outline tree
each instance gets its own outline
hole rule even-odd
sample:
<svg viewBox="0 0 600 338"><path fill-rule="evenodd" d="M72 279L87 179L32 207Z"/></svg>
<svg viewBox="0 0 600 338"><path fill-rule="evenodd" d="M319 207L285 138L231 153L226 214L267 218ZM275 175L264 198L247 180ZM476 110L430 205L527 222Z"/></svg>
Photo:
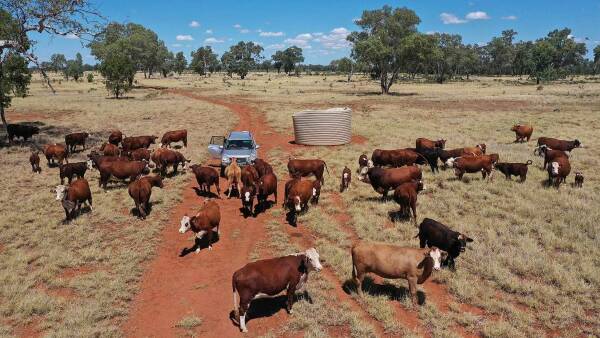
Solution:
<svg viewBox="0 0 600 338"><path fill-rule="evenodd" d="M78 79L83 76L83 62L82 57L80 53L76 53L76 59L67 61L67 65L63 71L67 81L69 77L71 77L76 81L80 80Z"/></svg>
<svg viewBox="0 0 600 338"><path fill-rule="evenodd" d="M13 96L25 97L26 96L31 78L26 59L14 52L10 52L0 58L0 109L3 123L6 127L7 123L4 114L4 109L10 107Z"/></svg>
<svg viewBox="0 0 600 338"><path fill-rule="evenodd" d="M597 74L600 70L600 45L599 45L594 48L594 59L595 71Z"/></svg>
<svg viewBox="0 0 600 338"><path fill-rule="evenodd" d="M515 44L515 55L513 63L514 74L521 76L525 74L532 74L535 67L533 60L533 51L534 43L530 41L524 42L522 41Z"/></svg>
<svg viewBox="0 0 600 338"><path fill-rule="evenodd" d="M257 63L262 59L261 55L263 48L253 42L248 42L240 41L237 45L231 46L229 51L223 54L221 61L225 69L230 76L235 73L240 76L243 80L251 69L255 68Z"/></svg>
<svg viewBox="0 0 600 338"><path fill-rule="evenodd" d="M105 79L105 83L107 90L113 94L117 99L131 89L132 83L130 80L134 77L136 70L136 65L131 56L126 40L121 39L116 42L109 45L107 49L107 53L100 65L98 66L100 72Z"/></svg>
<svg viewBox="0 0 600 338"><path fill-rule="evenodd" d="M65 71L67 65L67 61L64 55L62 54L52 54L50 58L50 64L51 70L57 73L60 72L64 72L64 69Z"/></svg>
<svg viewBox="0 0 600 338"><path fill-rule="evenodd" d="M553 63L556 51L552 44L546 40L540 39L533 45L532 54L532 76L536 79L536 83L539 84L542 79L549 79L555 76L554 72Z"/></svg>
<svg viewBox="0 0 600 338"><path fill-rule="evenodd" d="M382 94L389 94L389 89L397 79L399 73L405 62L403 55L405 51L406 39L417 32L416 27L420 22L420 18L413 11L406 8L393 9L386 5L382 9L364 11L360 19L355 23L363 29L359 32L353 32L346 38L353 43L352 54L354 59L370 65L375 74L379 77Z"/></svg>
<svg viewBox="0 0 600 338"><path fill-rule="evenodd" d="M333 60L330 64L331 68L332 66L332 71L339 72L343 72L341 73L347 74L347 82L350 82L352 76L354 72L355 66L355 62L351 59L347 57L342 58L337 60Z"/></svg>
<svg viewBox="0 0 600 338"><path fill-rule="evenodd" d="M278 75L283 65L283 60L284 58L283 51L276 51L276 52L273 56L272 54L273 67L277 69Z"/></svg>
<svg viewBox="0 0 600 338"><path fill-rule="evenodd" d="M302 54L302 49L296 46L291 46L283 51L279 56L282 59L278 60L281 61L284 69L284 72L289 75L295 68L297 64L304 61L304 58Z"/></svg>
<svg viewBox="0 0 600 338"><path fill-rule="evenodd" d="M162 76L166 78L173 70L174 72L175 64L175 57L173 53L172 52L168 52L160 67L160 69Z"/></svg>
<svg viewBox="0 0 600 338"><path fill-rule="evenodd" d="M186 69L187 65L187 61L185 57L183 52L178 52L175 56L175 58L173 66L173 71L174 71L179 75L181 75L184 70Z"/></svg>
<svg viewBox="0 0 600 338"><path fill-rule="evenodd" d="M461 62L461 49L465 47L462 44L462 36L444 33L441 34L437 33L434 36L437 42L436 47L432 55L432 60L436 75L436 79L438 83L442 84L448 77L452 77Z"/></svg>
<svg viewBox="0 0 600 338"><path fill-rule="evenodd" d="M206 75L215 71L218 66L219 61L216 53L214 53L211 46L204 46L206 47L201 47L191 53L192 59L190 66L192 70L200 75Z"/></svg>
<svg viewBox="0 0 600 338"><path fill-rule="evenodd" d="M272 67L272 61L270 60L265 60L261 63L260 68L268 73L269 73L269 71Z"/></svg>

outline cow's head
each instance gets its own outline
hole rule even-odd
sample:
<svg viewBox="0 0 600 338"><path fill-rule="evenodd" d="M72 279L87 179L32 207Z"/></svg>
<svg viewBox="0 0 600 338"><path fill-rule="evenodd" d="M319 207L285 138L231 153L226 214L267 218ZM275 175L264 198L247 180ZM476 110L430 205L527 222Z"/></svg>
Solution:
<svg viewBox="0 0 600 338"><path fill-rule="evenodd" d="M417 192L426 190L426 188L424 182L421 180L420 180L416 182L417 184Z"/></svg>
<svg viewBox="0 0 600 338"><path fill-rule="evenodd" d="M468 243L473 242L473 239L466 236L467 235L462 234L458 234L456 238L456 239L460 246L460 252L464 252Z"/></svg>
<svg viewBox="0 0 600 338"><path fill-rule="evenodd" d="M56 200L59 201L65 198L68 187L65 185L57 185L55 189L52 191L56 193Z"/></svg>
<svg viewBox="0 0 600 338"><path fill-rule="evenodd" d="M359 176L359 180L364 181L365 177L370 169L374 167L373 161L371 160L367 160L367 162L366 166L364 166L360 167L358 172Z"/></svg>
<svg viewBox="0 0 600 338"><path fill-rule="evenodd" d="M551 171L553 175L558 175L559 171L559 163L557 162L552 162L551 165L552 168Z"/></svg>
<svg viewBox="0 0 600 338"><path fill-rule="evenodd" d="M583 146L579 140L577 139L576 138L573 142L574 147L576 148L583 147Z"/></svg>
<svg viewBox="0 0 600 338"><path fill-rule="evenodd" d="M179 231L182 235L183 234L188 231L191 227L191 219L189 216L185 215L181 218Z"/></svg>
<svg viewBox="0 0 600 338"><path fill-rule="evenodd" d="M454 164L456 160L457 159L452 157L448 159L445 163L447 167L453 168L454 166Z"/></svg>
<svg viewBox="0 0 600 338"><path fill-rule="evenodd" d="M478 144L477 147L481 149L482 153L485 154L486 152L486 144L482 143L483 144Z"/></svg>
<svg viewBox="0 0 600 338"><path fill-rule="evenodd" d="M306 266L309 271L314 270L318 272L322 269L322 266L319 259L319 255L315 248L311 248L306 250L304 254L305 258L305 262Z"/></svg>
<svg viewBox="0 0 600 338"><path fill-rule="evenodd" d="M151 137L150 135L151 143L154 144L155 144L155 141L159 138L156 136L152 135Z"/></svg>
<svg viewBox="0 0 600 338"><path fill-rule="evenodd" d="M435 147L440 147L438 148L444 149L446 141L445 139L442 139L435 141Z"/></svg>
<svg viewBox="0 0 600 338"><path fill-rule="evenodd" d="M441 268L441 262L445 260L447 256L446 252L434 246L429 251L426 255L427 256L431 257L433 260L434 264L433 268L436 270L440 270Z"/></svg>
<svg viewBox="0 0 600 338"><path fill-rule="evenodd" d="M94 163L91 159L86 161L88 170L93 170L94 168Z"/></svg>
<svg viewBox="0 0 600 338"><path fill-rule="evenodd" d="M520 127L520 126L521 125L517 124L515 125L511 128L511 132L512 131L516 132Z"/></svg>

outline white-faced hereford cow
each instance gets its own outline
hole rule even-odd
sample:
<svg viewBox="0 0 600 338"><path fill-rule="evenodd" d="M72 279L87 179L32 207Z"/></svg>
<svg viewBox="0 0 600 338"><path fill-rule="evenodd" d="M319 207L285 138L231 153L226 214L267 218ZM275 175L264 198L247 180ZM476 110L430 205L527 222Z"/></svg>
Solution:
<svg viewBox="0 0 600 338"><path fill-rule="evenodd" d="M258 298L279 295L282 291L287 291L287 309L288 313L292 314L293 297L296 292L302 290L305 286L308 279L308 275L310 271L320 271L322 266L319 260L319 254L313 247L303 252L286 256L263 260L259 260L248 264L234 273L232 279L234 310L232 314L232 319L240 328L242 332L247 332L245 320L248 309L252 300Z"/></svg>
<svg viewBox="0 0 600 338"><path fill-rule="evenodd" d="M408 280L409 288L413 304L417 306L417 289L416 285L424 283L432 273L432 268L439 271L441 267L441 262L447 254L443 251L436 247L422 249L403 247L384 243L366 242L360 242L353 246L351 251L352 257L352 275L359 295L362 296L362 283L366 273L373 273L384 278L391 279L404 278Z"/></svg>
<svg viewBox="0 0 600 338"><path fill-rule="evenodd" d="M206 233L208 240L208 246L209 250L212 250L212 245L213 229L216 228L218 234L220 234L219 227L221 217L219 205L213 200L207 200L200 211L194 216L190 218L189 216L185 215L181 219L179 232L183 234L189 230L193 231L198 239L201 239ZM200 253L200 246L197 245L195 252Z"/></svg>

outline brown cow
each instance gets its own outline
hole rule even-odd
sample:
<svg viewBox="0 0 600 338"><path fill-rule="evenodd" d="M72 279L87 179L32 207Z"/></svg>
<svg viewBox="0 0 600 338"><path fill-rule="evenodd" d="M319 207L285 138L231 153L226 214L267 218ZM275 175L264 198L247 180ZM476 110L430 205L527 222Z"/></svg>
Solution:
<svg viewBox="0 0 600 338"><path fill-rule="evenodd" d="M275 204L277 203L277 179L276 175L272 173L268 173L259 178L257 185L258 191L257 190L258 206L263 209L268 201L268 196L274 194Z"/></svg>
<svg viewBox="0 0 600 338"><path fill-rule="evenodd" d="M479 144L474 147L464 147L463 150L463 155L466 154L473 154L476 156L478 156L486 154L486 148L487 148L485 144Z"/></svg>
<svg viewBox="0 0 600 338"><path fill-rule="evenodd" d="M68 164L68 153L67 149L64 145L60 144L48 144L44 146L43 151L48 163L48 166L57 164L55 162L61 163L65 160Z"/></svg>
<svg viewBox="0 0 600 338"><path fill-rule="evenodd" d="M124 152L132 151L141 148L149 148L150 144L155 144L155 142L158 137L153 135L148 136L143 136L125 137L122 141L122 146Z"/></svg>
<svg viewBox="0 0 600 338"><path fill-rule="evenodd" d="M561 183L566 183L566 177L570 174L571 168L570 163L568 158L564 157L557 157L554 161L550 162L547 169L548 173L548 185L554 184L557 189L559 188Z"/></svg>
<svg viewBox="0 0 600 338"><path fill-rule="evenodd" d="M106 156L99 153L95 151L92 151L91 153L87 155L89 159L87 162L89 163L88 168L94 168L98 169L102 163L106 162L121 161L129 161L129 158L122 156Z"/></svg>
<svg viewBox="0 0 600 338"><path fill-rule="evenodd" d="M324 181L323 174L325 169L329 175L327 166L324 160L317 159L289 159L287 166L289 173L291 177L305 177L313 175L324 185Z"/></svg>
<svg viewBox="0 0 600 338"><path fill-rule="evenodd" d="M295 185L298 181L299 183L301 179L297 177L294 177L286 182L284 188L284 197L282 206L285 208L287 201L290 189L291 189L293 185Z"/></svg>
<svg viewBox="0 0 600 338"><path fill-rule="evenodd" d="M583 147L580 141L576 139L572 141L560 140L560 139L545 137L540 137L537 142L538 146L534 152L535 155L536 151L541 155L540 150L542 145L544 145L551 149L556 150L567 151L569 152L576 148Z"/></svg>
<svg viewBox="0 0 600 338"><path fill-rule="evenodd" d="M89 186L88 181L82 178L74 181L68 186L62 185L58 185L54 191L56 194L56 200L61 202L66 214L66 222L75 216L75 211L79 212L83 203L87 202L91 211L92 207L92 198Z"/></svg>
<svg viewBox="0 0 600 338"><path fill-rule="evenodd" d="M40 165L39 151L35 151L34 153L32 150L30 157L29 156L29 161L31 165L32 169L32 172L36 173L41 173L42 170L41 169Z"/></svg>
<svg viewBox="0 0 600 338"><path fill-rule="evenodd" d="M219 226L221 217L219 205L213 200L206 200L201 210L196 215L191 217L184 215L181 220L179 232L183 234L189 230L194 232L198 240L202 239L205 234L207 235L209 250L212 250L212 245L213 229L216 228L218 236L220 233ZM197 242L195 252L200 253L200 246Z"/></svg>
<svg viewBox="0 0 600 338"><path fill-rule="evenodd" d="M60 184L62 185L64 181L64 178L67 178L69 184L71 183L73 176L77 176L79 178L83 178L87 170L88 169L92 170L92 166L87 162L77 162L73 163L68 163L64 164L60 163L59 166L59 170Z"/></svg>
<svg viewBox="0 0 600 338"><path fill-rule="evenodd" d="M304 252L281 257L263 260L259 260L248 264L235 272L232 277L232 281L234 308L231 318L235 324L239 325L241 332L247 332L245 317L251 302L253 299L271 296L275 296L284 291L287 291L287 302L286 309L290 315L292 312L293 300L296 292L303 290L308 279L308 274L313 270L317 272L321 270L322 266L319 260L319 255L313 247Z"/></svg>
<svg viewBox="0 0 600 338"><path fill-rule="evenodd" d="M239 194L239 188L240 190L239 184L241 181L241 170L237 163L237 158L231 158L231 164L225 168L225 175L228 181L228 193L227 197L230 198L234 185Z"/></svg>
<svg viewBox="0 0 600 338"><path fill-rule="evenodd" d="M389 150L375 149L372 154L371 158L371 162L373 166L382 166L399 167L407 165L409 166L416 163L423 164L428 161L420 154L413 149L399 149Z"/></svg>
<svg viewBox="0 0 600 338"><path fill-rule="evenodd" d="M473 173L482 172L482 177L484 180L488 174L489 176L489 180L493 179L492 173L494 169L494 165L498 160L498 154L492 154L488 155L484 155L475 157L460 157L455 160L453 166L455 170L455 174L460 181L465 173Z"/></svg>
<svg viewBox="0 0 600 338"><path fill-rule="evenodd" d="M105 189L111 176L121 180L125 180L129 178L131 182L139 176L143 174L148 174L150 170L147 162L143 161L129 161L115 160L113 161L103 161L98 168L100 175L99 186L101 186Z"/></svg>
<svg viewBox="0 0 600 338"><path fill-rule="evenodd" d="M357 173L360 174L361 169L365 167L372 167L373 165L373 164L368 158L366 154L361 154L359 157L358 162L359 166L357 170Z"/></svg>
<svg viewBox="0 0 600 338"><path fill-rule="evenodd" d="M353 246L351 250L352 258L352 276L358 292L359 296L362 296L362 284L365 274L369 273L373 273L384 278L391 279L403 278L407 279L412 300L414 305L418 305L417 292L417 284L422 284L428 279L432 272L432 269L440 270L442 261L444 260L447 253L435 247L418 249L398 246L384 243L364 242L359 242Z"/></svg>
<svg viewBox="0 0 600 338"><path fill-rule="evenodd" d="M448 164L448 160L453 159L460 157L464 155L464 149L466 148L455 148L457 149L446 150L442 150L442 151L439 157L441 161L442 161L444 165L443 168L445 169L449 166Z"/></svg>
<svg viewBox="0 0 600 338"><path fill-rule="evenodd" d="M400 213L403 215L408 215L410 219L410 210L411 208L414 218L414 223L417 227L417 215L416 210L417 196L419 192L425 189L425 187L422 180L416 181L412 180L414 181L403 183L396 188L394 192L394 201L400 205Z"/></svg>
<svg viewBox="0 0 600 338"><path fill-rule="evenodd" d="M246 186L255 185L259 178L259 174L255 167L250 165L246 165L248 166L244 166L241 170L241 181L245 187Z"/></svg>
<svg viewBox="0 0 600 338"><path fill-rule="evenodd" d="M540 153L544 155L544 161L543 168L546 169L548 164L549 163L553 161L557 158L560 157L564 157L569 158L569 155L564 151L551 149L545 145L541 145L539 149Z"/></svg>
<svg viewBox="0 0 600 338"><path fill-rule="evenodd" d="M150 161L153 153L154 152L150 150L145 148L139 148L128 153L128 157L133 160L139 161L143 160L148 161Z"/></svg>
<svg viewBox="0 0 600 338"><path fill-rule="evenodd" d="M182 168L186 170L186 164L192 160L186 159L184 155L177 151L169 149L162 148L153 152L152 159L160 171L161 175L166 175L167 167L172 166L173 170L173 174L177 173L179 165L182 164Z"/></svg>
<svg viewBox="0 0 600 338"><path fill-rule="evenodd" d="M182 141L185 148L186 147L187 149L187 131L188 130L184 129L182 130L168 131L162 136L161 141L159 147L170 147L172 143Z"/></svg>
<svg viewBox="0 0 600 338"><path fill-rule="evenodd" d="M308 205L310 201L315 195L316 191L315 190L313 181L305 180L300 180L292 185L288 192L286 201L285 202L287 207L290 212L288 216L290 224L295 226L297 219L297 214L308 209Z"/></svg>
<svg viewBox="0 0 600 338"><path fill-rule="evenodd" d="M108 141L109 143L118 146L120 142L121 143L123 139L123 135L121 131L117 130L114 131L113 130L109 136Z"/></svg>
<svg viewBox="0 0 600 338"><path fill-rule="evenodd" d="M199 192L210 194L210 187L214 184L216 188L218 198L220 196L219 175L218 171L216 169L209 167L205 167L195 164L190 166L191 171L194 173L197 182L199 186Z"/></svg>
<svg viewBox="0 0 600 338"><path fill-rule="evenodd" d="M150 199L153 186L154 187L163 188L163 183L161 177L157 175L147 176L141 177L130 183L128 187L128 191L130 196L134 201L136 210L138 210L138 217L145 219L147 215L150 210Z"/></svg>
<svg viewBox="0 0 600 338"><path fill-rule="evenodd" d="M90 135L86 132L78 132L80 133L75 133L67 134L65 137L65 143L67 147L68 152L70 153L74 152L77 145L82 145L84 151L85 149L85 144L86 140L89 136Z"/></svg>
<svg viewBox="0 0 600 338"><path fill-rule="evenodd" d="M261 177L267 174L272 173L274 172L272 167L270 164L263 160L259 158L257 158L254 163L253 165L256 170L257 170L259 177Z"/></svg>
<svg viewBox="0 0 600 338"><path fill-rule="evenodd" d="M359 180L371 184L375 191L383 195L382 198L386 198L389 190L393 190L402 183L409 182L413 180L422 180L422 174L421 169L415 166L406 166L399 168L393 168L387 169L376 167L368 169L368 171L361 173Z"/></svg>
<svg viewBox="0 0 600 338"><path fill-rule="evenodd" d="M582 173L578 171L575 174L574 187L581 188L582 188L584 181L584 177Z"/></svg>
<svg viewBox="0 0 600 338"><path fill-rule="evenodd" d="M340 187L340 193L344 192L347 189L349 189L351 181L351 170L346 166L345 166L342 172L341 182Z"/></svg>
<svg viewBox="0 0 600 338"><path fill-rule="evenodd" d="M524 142L529 142L531 136L533 132L533 127L528 125L523 125L517 124L517 125L512 126L511 131L515 132L516 136L516 140L514 141L515 143Z"/></svg>
<svg viewBox="0 0 600 338"><path fill-rule="evenodd" d="M314 180L313 183L313 195L311 199L311 203L316 205L320 202L319 201L321 190L321 186L322 188L320 181L316 180Z"/></svg>
<svg viewBox="0 0 600 338"><path fill-rule="evenodd" d="M527 176L528 170L528 166L533 163L530 159L525 163L496 163L495 168L505 175L505 177L508 181L513 176L520 176L520 182L525 182Z"/></svg>
<svg viewBox="0 0 600 338"><path fill-rule="evenodd" d="M444 149L446 141L445 139L441 139L436 141L430 140L426 138L417 138L416 141L416 147L417 151L419 151L423 149L428 149L439 148Z"/></svg>
<svg viewBox="0 0 600 338"><path fill-rule="evenodd" d="M107 143L103 143L99 150L102 151L103 155L108 156L120 156L121 151L120 150L116 145L109 143L105 142Z"/></svg>

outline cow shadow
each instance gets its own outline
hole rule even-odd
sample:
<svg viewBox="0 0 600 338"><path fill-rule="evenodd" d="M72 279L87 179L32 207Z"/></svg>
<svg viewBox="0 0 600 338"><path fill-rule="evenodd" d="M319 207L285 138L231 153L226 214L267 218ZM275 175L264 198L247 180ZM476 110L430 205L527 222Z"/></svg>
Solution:
<svg viewBox="0 0 600 338"><path fill-rule="evenodd" d="M411 297L409 289L403 286L399 287L395 285L384 282L384 284L377 284L371 277L367 276L363 279L362 287L363 293L366 293L372 296L383 296L392 301L401 301ZM353 292L357 293L357 287L352 279L348 279L343 283L342 288L345 293L350 294ZM417 301L419 305L423 305L426 300L426 294L418 289L417 294Z"/></svg>
<svg viewBox="0 0 600 338"><path fill-rule="evenodd" d="M153 201L149 202L148 208L146 211L146 217L148 217L152 212L154 205L159 205L163 203L161 201L151 202ZM136 217L141 218L141 214L140 214L138 209L134 206L130 211L131 214Z"/></svg>
<svg viewBox="0 0 600 338"><path fill-rule="evenodd" d="M241 213L244 218L245 219L251 216L254 217L256 217L256 214L253 212L249 211L245 208L243 206L239 208L240 213Z"/></svg>
<svg viewBox="0 0 600 338"><path fill-rule="evenodd" d="M254 213L255 217L260 214L265 212L270 209L277 204L275 203L277 202L267 200L267 201L263 203L259 203L255 206Z"/></svg>
<svg viewBox="0 0 600 338"><path fill-rule="evenodd" d="M209 191L204 191L202 190L198 187L193 187L192 189L195 191L196 195L200 197L211 198L220 198L217 194Z"/></svg>
<svg viewBox="0 0 600 338"><path fill-rule="evenodd" d="M268 297L255 299L251 301L250 306L246 314L246 325L250 320L256 319L270 317L276 314L282 310L286 312L287 304L287 295L283 294L273 297ZM314 302L306 290L302 293L298 294L299 293L294 294L293 299L294 304L301 300L306 300L310 305ZM238 325L234 319L234 313L232 310L229 315L234 325Z"/></svg>
<svg viewBox="0 0 600 338"><path fill-rule="evenodd" d="M196 251L198 248L201 251L208 248L208 237L206 233L201 239L194 237L194 244L192 247L188 248L183 248L179 255L179 257L184 257L191 253ZM214 230L210 230L213 232L212 240L212 244L213 246L220 241L220 237L218 233Z"/></svg>
<svg viewBox="0 0 600 338"><path fill-rule="evenodd" d="M72 218L66 219L68 218L63 219L62 224L65 225L75 220L81 216L92 212L92 208L90 208L90 206L86 204L86 205L81 207L78 211L73 213L71 217Z"/></svg>
<svg viewBox="0 0 600 338"><path fill-rule="evenodd" d="M229 197L230 198L240 198L240 192L238 188L237 187L235 188L230 188L232 189L231 194ZM225 196L226 196L230 193L229 188L224 192Z"/></svg>
<svg viewBox="0 0 600 338"><path fill-rule="evenodd" d="M388 214L390 221L395 222L411 221L410 211L409 213L403 213L402 211L398 210L396 211L389 211Z"/></svg>
<svg viewBox="0 0 600 338"><path fill-rule="evenodd" d="M384 195L378 197L376 196L361 196L357 198L357 200L361 200L367 202L387 202L393 200L393 192L392 190L392 195L388 193L388 195L386 196L382 196Z"/></svg>

